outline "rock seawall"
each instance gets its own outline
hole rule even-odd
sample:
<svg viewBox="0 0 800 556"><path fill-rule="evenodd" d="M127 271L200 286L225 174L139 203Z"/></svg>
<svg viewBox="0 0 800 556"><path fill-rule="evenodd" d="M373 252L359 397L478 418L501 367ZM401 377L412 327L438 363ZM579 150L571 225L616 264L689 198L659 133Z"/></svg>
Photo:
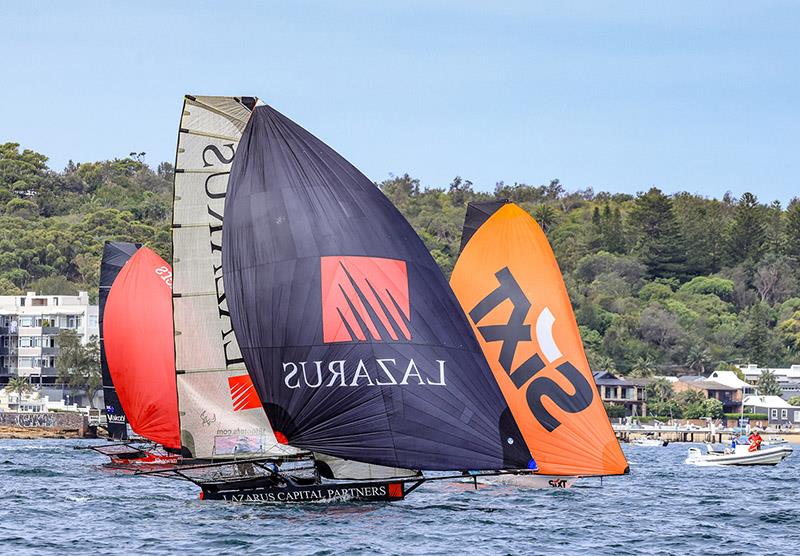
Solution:
<svg viewBox="0 0 800 556"><path fill-rule="evenodd" d="M0 438L47 438L74 437L86 435L89 430L87 417L81 414L60 412L36 413L4 412L0 415Z"/></svg>

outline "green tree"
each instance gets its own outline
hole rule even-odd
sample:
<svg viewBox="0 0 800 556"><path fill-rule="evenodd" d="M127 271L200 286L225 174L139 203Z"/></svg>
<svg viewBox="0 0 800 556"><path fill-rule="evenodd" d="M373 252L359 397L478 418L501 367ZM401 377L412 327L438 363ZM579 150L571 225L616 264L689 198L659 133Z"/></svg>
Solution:
<svg viewBox="0 0 800 556"><path fill-rule="evenodd" d="M649 401L665 401L674 398L674 391L672 387L672 383L666 378L662 377L654 380L647 385L646 390L647 396Z"/></svg>
<svg viewBox="0 0 800 556"><path fill-rule="evenodd" d="M734 292L734 283L730 280L719 277L697 276L686 283L682 285L679 291L683 293L688 293L700 295L709 294L715 295L724 300L731 300Z"/></svg>
<svg viewBox="0 0 800 556"><path fill-rule="evenodd" d="M681 417L681 409L675 399L675 395L671 382L667 379L662 377L652 381L647 385L646 390L648 413L659 416L665 416L677 418Z"/></svg>
<svg viewBox="0 0 800 556"><path fill-rule="evenodd" d="M727 242L727 260L732 266L741 262L753 263L758 260L762 252L766 238L765 223L765 211L752 193L746 192L742 196L736 206L734 217L729 230Z"/></svg>
<svg viewBox="0 0 800 556"><path fill-rule="evenodd" d="M758 364L767 364L770 360L773 354L771 354L770 309L765 303L757 303L747 310L743 317L742 326L744 333L741 338L739 345L743 350L749 360Z"/></svg>
<svg viewBox="0 0 800 556"><path fill-rule="evenodd" d="M783 321L778 325L778 329L784 344L796 353L800 353L800 311L795 311L790 317Z"/></svg>
<svg viewBox="0 0 800 556"><path fill-rule="evenodd" d="M639 196L629 214L629 223L636 238L636 251L646 266L651 277L675 278L682 279L686 277L686 256L687 250L685 241L674 214L671 200L657 188L651 188L647 193Z"/></svg>
<svg viewBox="0 0 800 556"><path fill-rule="evenodd" d="M545 233L551 230L555 225L557 221L557 213L552 207L543 203L535 207L531 214Z"/></svg>
<svg viewBox="0 0 800 556"><path fill-rule="evenodd" d="M726 211L720 201L704 199L698 196L687 193L679 193L673 197L673 208L680 228L686 240L686 244L691 247L687 250L687 271L693 275L708 275L720 271L724 252L724 239L719 232L720 226L724 226L727 219Z"/></svg>
<svg viewBox="0 0 800 556"><path fill-rule="evenodd" d="M722 402L714 398L708 398L703 403L703 413L702 417L709 417L713 419L721 419L724 415L724 406Z"/></svg>
<svg viewBox="0 0 800 556"><path fill-rule="evenodd" d="M25 199L12 199L6 204L5 213L10 216L28 219L33 218L38 214L38 207L35 202Z"/></svg>
<svg viewBox="0 0 800 556"><path fill-rule="evenodd" d="M701 344L693 344L686 353L685 362L686 367L693 371L698 372L701 374L705 374L705 366L710 363L710 357L708 349Z"/></svg>
<svg viewBox="0 0 800 556"><path fill-rule="evenodd" d="M59 351L56 361L59 380L74 390L85 390L91 400L94 394L102 385L102 379L100 370L99 343L96 337L92 337L86 345L82 344L79 336L72 330L65 329L60 331L57 340Z"/></svg>
<svg viewBox="0 0 800 556"><path fill-rule="evenodd" d="M601 230L601 249L613 253L624 253L626 245L625 236L620 208L616 206L612 211L609 204L605 204L603 211Z"/></svg>
<svg viewBox="0 0 800 556"><path fill-rule="evenodd" d="M620 404L604 403L604 407L609 418L621 418L626 416L626 410L624 405Z"/></svg>
<svg viewBox="0 0 800 556"><path fill-rule="evenodd" d="M697 390L690 389L682 392L676 396L677 401L681 408L685 418L690 419L696 419L705 417L706 409L706 403L708 399L705 394Z"/></svg>
<svg viewBox="0 0 800 556"><path fill-rule="evenodd" d="M657 362L652 356L647 355L637 357L637 358L630 370L629 376L636 378L643 377L652 377L657 371Z"/></svg>
<svg viewBox="0 0 800 556"><path fill-rule="evenodd" d="M785 217L786 221L784 232L785 236L784 246L786 255L792 259L795 264L800 264L800 198L794 198L790 203L787 209Z"/></svg>
<svg viewBox="0 0 800 556"><path fill-rule="evenodd" d="M65 276L45 276L31 282L28 286L30 290L43 295L78 295L78 289L74 283L69 281Z"/></svg>
<svg viewBox="0 0 800 556"><path fill-rule="evenodd" d="M17 377L11 377L6 385L5 389L12 393L16 393L20 397L27 393L32 392L32 386L28 380L24 377L15 376Z"/></svg>
<svg viewBox="0 0 800 556"><path fill-rule="evenodd" d="M757 390L760 395L771 396L781 396L783 391L774 373L768 370L763 370L758 380L756 386Z"/></svg>

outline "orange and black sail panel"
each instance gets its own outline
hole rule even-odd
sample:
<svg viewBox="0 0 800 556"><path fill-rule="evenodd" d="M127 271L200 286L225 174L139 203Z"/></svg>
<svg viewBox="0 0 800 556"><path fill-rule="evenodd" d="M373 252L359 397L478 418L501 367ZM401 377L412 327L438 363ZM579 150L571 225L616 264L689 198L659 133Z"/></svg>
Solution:
<svg viewBox="0 0 800 556"><path fill-rule="evenodd" d="M465 244L452 274L451 285L472 326L494 375L541 473L556 475L600 475L621 474L627 471L627 462L615 436L598 393L586 358L568 294L553 252L545 235L535 220L515 204L494 204L490 207L470 206L467 218Z"/></svg>

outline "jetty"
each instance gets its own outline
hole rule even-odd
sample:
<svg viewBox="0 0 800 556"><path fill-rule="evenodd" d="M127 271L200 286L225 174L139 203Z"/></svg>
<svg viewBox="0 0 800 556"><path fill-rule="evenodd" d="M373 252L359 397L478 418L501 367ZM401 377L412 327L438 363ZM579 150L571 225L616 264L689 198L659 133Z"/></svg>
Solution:
<svg viewBox="0 0 800 556"><path fill-rule="evenodd" d="M628 443L635 439L645 437L655 438L662 441L675 442L702 443L725 443L730 441L733 437L741 434L741 430L727 427L686 425L670 425L654 426L650 425L613 423L612 426L618 439L622 442ZM782 430L767 428L763 431L769 436L778 436L793 444L800 444L800 430Z"/></svg>

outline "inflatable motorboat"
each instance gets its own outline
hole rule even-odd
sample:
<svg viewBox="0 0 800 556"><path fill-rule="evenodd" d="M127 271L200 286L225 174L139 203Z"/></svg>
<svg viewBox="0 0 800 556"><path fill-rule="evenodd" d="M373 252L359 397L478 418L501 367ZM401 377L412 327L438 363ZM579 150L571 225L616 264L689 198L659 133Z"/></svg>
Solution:
<svg viewBox="0 0 800 556"><path fill-rule="evenodd" d="M700 448L689 448L686 464L706 466L735 465L739 466L748 465L776 465L791 455L793 448L787 443L780 443L776 444L764 444L758 449L751 450L751 445L745 444L738 444L733 448L718 449L708 443L704 454Z"/></svg>

